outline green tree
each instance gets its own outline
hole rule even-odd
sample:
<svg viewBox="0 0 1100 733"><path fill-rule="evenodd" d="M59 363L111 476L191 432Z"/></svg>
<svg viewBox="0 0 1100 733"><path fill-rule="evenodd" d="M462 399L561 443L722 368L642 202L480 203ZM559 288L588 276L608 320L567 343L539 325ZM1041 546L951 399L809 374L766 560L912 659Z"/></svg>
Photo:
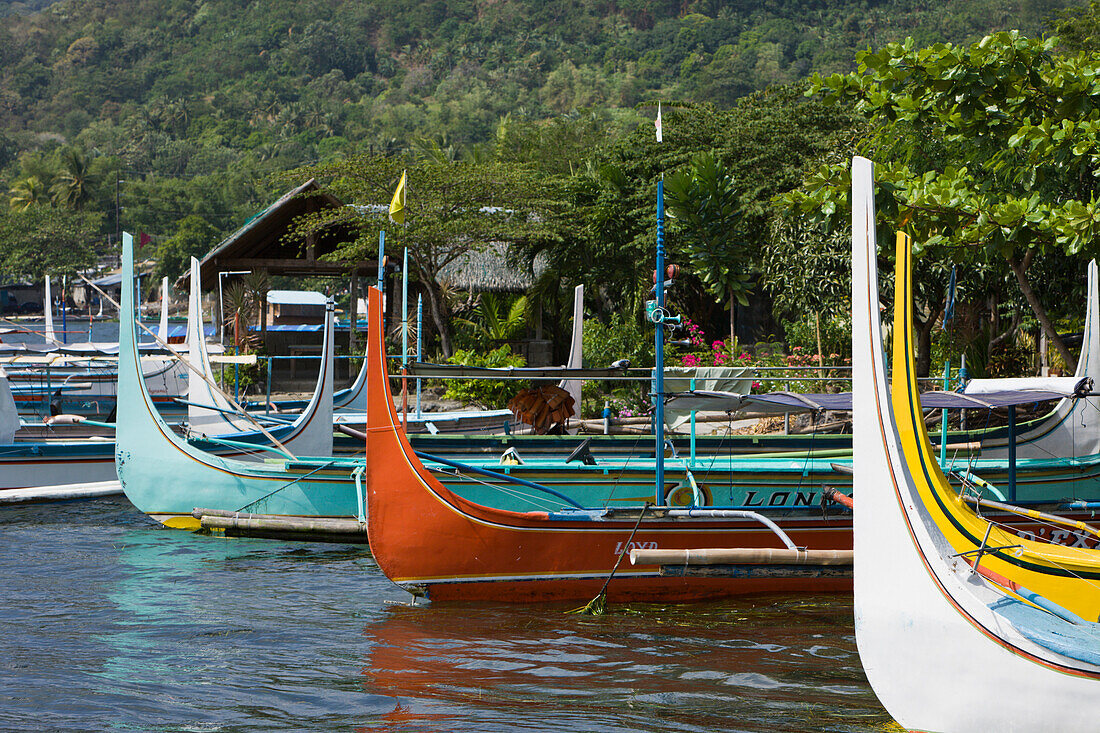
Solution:
<svg viewBox="0 0 1100 733"><path fill-rule="evenodd" d="M512 297L510 305L508 297L493 293L481 293L475 306L473 319L458 318L454 319L469 328L480 346L497 346L501 342L519 337L527 325L530 306L527 296Z"/></svg>
<svg viewBox="0 0 1100 733"><path fill-rule="evenodd" d="M803 217L779 215L773 220L769 246L766 250L762 265L764 286L772 293L776 310L793 315L796 320L808 316L813 320L819 363L823 361L821 333L821 315L850 312L851 275L850 230L838 229L827 231L806 221Z"/></svg>
<svg viewBox="0 0 1100 733"><path fill-rule="evenodd" d="M392 253L408 246L413 274L426 289L429 313L439 335L441 349L447 357L453 353L450 317L439 279L445 267L495 241L506 242L525 239L541 227L539 214L552 204L541 181L530 175L521 167L502 163L472 163L432 159L407 165L399 160L369 156L362 156L294 171L286 176L295 180L314 177L330 181L331 190L343 200L360 206L323 211L302 221L299 233L304 237L336 222L351 223L359 229L357 241L338 250L338 259L360 260L375 256L380 231L386 231L386 247ZM375 207L389 201L403 171L407 171L408 182L405 226L393 225Z"/></svg>
<svg viewBox="0 0 1100 733"><path fill-rule="evenodd" d="M1054 55L1057 39L1031 39L1007 31L962 48L945 43L918 50L912 40L859 54L857 73L815 79L815 88L833 102L851 104L873 124L860 148L878 163L880 223L907 230L921 248L946 247L962 251L979 249L1007 265L1039 324L1068 366L1075 364L1028 275L1034 261L1058 249L1068 254L1094 253L1100 228L1100 203L1094 195L1094 175L1100 155L1100 57L1086 54L1068 57ZM788 199L808 217L834 219L845 216L849 179L846 164L825 167L808 178L804 190ZM1058 283L1044 283L1056 296Z"/></svg>
<svg viewBox="0 0 1100 733"><path fill-rule="evenodd" d="M191 257L202 258L218 243L220 236L218 231L202 218L196 215L188 215L178 222L175 234L158 245L155 255L157 263L153 273L153 279L158 281L166 276L174 280L189 269Z"/></svg>
<svg viewBox="0 0 1100 733"><path fill-rule="evenodd" d="M12 186L10 192L10 205L13 210L24 211L34 206L43 204L49 201L48 186L38 176L30 176L16 181Z"/></svg>
<svg viewBox="0 0 1100 733"><path fill-rule="evenodd" d="M5 242L0 252L0 273L6 278L25 278L37 281L46 275L72 275L93 265L96 258L102 216L91 212L69 211L40 204L0 213L0 241Z"/></svg>
<svg viewBox="0 0 1100 733"><path fill-rule="evenodd" d="M70 146L60 151L60 169L51 182L50 189L54 202L71 209L81 209L94 198L94 190L98 184L98 178L94 172L91 163L83 151L78 148Z"/></svg>
<svg viewBox="0 0 1100 733"><path fill-rule="evenodd" d="M675 248L685 250L693 271L715 296L728 299L730 342L736 339L736 305L747 306L752 286L752 245L746 238L738 193L727 167L710 151L696 154L688 165L670 176L665 185L666 206L674 218Z"/></svg>

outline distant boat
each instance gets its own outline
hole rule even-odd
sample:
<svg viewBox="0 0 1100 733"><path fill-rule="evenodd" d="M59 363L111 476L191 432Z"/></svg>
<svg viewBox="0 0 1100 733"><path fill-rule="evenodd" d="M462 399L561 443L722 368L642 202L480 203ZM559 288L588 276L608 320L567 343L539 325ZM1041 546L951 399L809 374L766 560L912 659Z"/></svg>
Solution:
<svg viewBox="0 0 1100 733"><path fill-rule="evenodd" d="M6 379L0 369L0 502L73 498L123 492L116 475L116 442L111 436L94 436L77 439L37 438L16 439L21 423ZM289 424L274 425L267 431L282 442L285 447L323 455L332 451L331 405L333 358L332 310L330 303L321 370L313 396L306 409ZM175 436L182 444L199 446L202 452L232 456L239 462L262 460L265 455L287 455L271 447L269 438L253 424L242 420L248 430L208 437L197 431L189 431L190 440ZM172 476L161 474L155 486L171 486ZM149 395L145 377L135 371L133 375L141 384L145 395ZM191 349L191 357L206 356L202 347ZM76 424L72 429L79 429L80 416L63 421ZM137 364L137 346L132 345L133 364ZM173 430L161 421L160 427L174 435ZM120 423L126 419L124 411L117 417ZM132 336L134 330L132 321L128 329ZM58 427L59 435L69 429ZM124 289L131 300L130 289ZM196 377L195 381L207 385Z"/></svg>
<svg viewBox="0 0 1100 733"><path fill-rule="evenodd" d="M853 324L855 487L854 529L856 641L867 679L887 710L905 729L953 732L986 731L1093 730L1100 715L1100 626L1095 621L1100 603L1100 552L1048 544L1021 537L999 526L1006 515L978 516L948 485L928 447L908 336L912 325L911 254L908 238L899 233L895 303L894 336L893 385L888 386L878 311L873 172L871 161L857 157L853 162ZM1043 518L1082 537L1098 531L1068 518Z"/></svg>
<svg viewBox="0 0 1100 733"><path fill-rule="evenodd" d="M0 361L7 369L12 384L16 386L16 403L21 412L28 414L58 410L70 413L107 415L114 406L117 382L117 341L86 342L70 342L57 338L52 310L51 285L48 277L45 282L45 304L44 344L0 344ZM188 385L186 369L173 358L148 354L142 358L143 372L160 408L172 410L174 399L186 394ZM167 324L167 299L162 297L160 321L162 336ZM145 342L141 347L163 353L154 342Z"/></svg>
<svg viewBox="0 0 1100 733"><path fill-rule="evenodd" d="M20 421L5 370L0 369L0 504L44 498L75 498L85 496L97 496L120 492L114 468L112 440L99 438L35 440L17 440L16 436L20 429Z"/></svg>

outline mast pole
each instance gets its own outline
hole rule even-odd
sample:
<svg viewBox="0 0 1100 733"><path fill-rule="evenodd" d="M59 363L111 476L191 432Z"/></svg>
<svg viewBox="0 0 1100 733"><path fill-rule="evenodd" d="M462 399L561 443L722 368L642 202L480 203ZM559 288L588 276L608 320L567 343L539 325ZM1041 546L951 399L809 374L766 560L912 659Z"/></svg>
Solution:
<svg viewBox="0 0 1100 733"><path fill-rule="evenodd" d="M663 506L664 480L664 393L663 362L664 330L663 321L659 317L655 319L655 363L654 396L655 400L654 419L655 447L655 502L657 506ZM662 314L665 303L664 282L665 276L664 221L663 178L657 182L657 242L655 284L656 314Z"/></svg>

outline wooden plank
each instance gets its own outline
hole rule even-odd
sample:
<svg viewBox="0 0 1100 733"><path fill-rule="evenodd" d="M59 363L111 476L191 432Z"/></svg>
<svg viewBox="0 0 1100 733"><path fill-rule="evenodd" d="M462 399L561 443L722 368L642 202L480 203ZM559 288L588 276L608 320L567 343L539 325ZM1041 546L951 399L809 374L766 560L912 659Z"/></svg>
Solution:
<svg viewBox="0 0 1100 733"><path fill-rule="evenodd" d="M784 565L851 566L853 562L853 550L798 550L771 548L700 548L696 549L634 549L630 551L630 562L637 565L663 565L697 566L720 565Z"/></svg>
<svg viewBox="0 0 1100 733"><path fill-rule="evenodd" d="M662 577L695 577L751 579L775 579L798 578L821 579L853 579L853 571L851 567L836 567L793 565L719 565L697 566L667 565L661 567L659 572Z"/></svg>
<svg viewBox="0 0 1100 733"><path fill-rule="evenodd" d="M208 509L196 509L191 514L199 519L202 529L222 531L228 536L254 537L363 544L367 543L367 525L356 520L324 517L294 517L277 515L251 514Z"/></svg>
<svg viewBox="0 0 1100 733"><path fill-rule="evenodd" d="M62 485L0 490L0 504L40 502L84 499L123 494L122 488L118 480L82 483Z"/></svg>

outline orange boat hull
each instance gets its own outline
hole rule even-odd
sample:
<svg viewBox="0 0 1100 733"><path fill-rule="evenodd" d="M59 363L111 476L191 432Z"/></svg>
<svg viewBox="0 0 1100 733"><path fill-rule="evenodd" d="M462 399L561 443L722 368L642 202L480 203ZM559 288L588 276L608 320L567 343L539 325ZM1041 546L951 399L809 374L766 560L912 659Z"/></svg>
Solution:
<svg viewBox="0 0 1100 733"><path fill-rule="evenodd" d="M758 523L745 519L689 520L657 517L606 519L600 517L564 518L543 512L517 513L474 504L449 491L424 468L399 426L390 389L377 315L380 311L380 294L373 288L368 295L371 326L368 353L366 476L370 548L381 570L396 584L433 600L465 600L539 602L590 599L599 592L629 541L636 548L689 549L716 547L781 547L778 537ZM607 589L608 600L661 602L703 600L751 593L851 591L850 578L822 576L812 568L794 569L788 577L774 577L773 569L737 569L728 577L662 576L658 566L632 566L625 559ZM783 525L796 544L821 549L851 549L851 517L834 515L832 519L804 517Z"/></svg>

